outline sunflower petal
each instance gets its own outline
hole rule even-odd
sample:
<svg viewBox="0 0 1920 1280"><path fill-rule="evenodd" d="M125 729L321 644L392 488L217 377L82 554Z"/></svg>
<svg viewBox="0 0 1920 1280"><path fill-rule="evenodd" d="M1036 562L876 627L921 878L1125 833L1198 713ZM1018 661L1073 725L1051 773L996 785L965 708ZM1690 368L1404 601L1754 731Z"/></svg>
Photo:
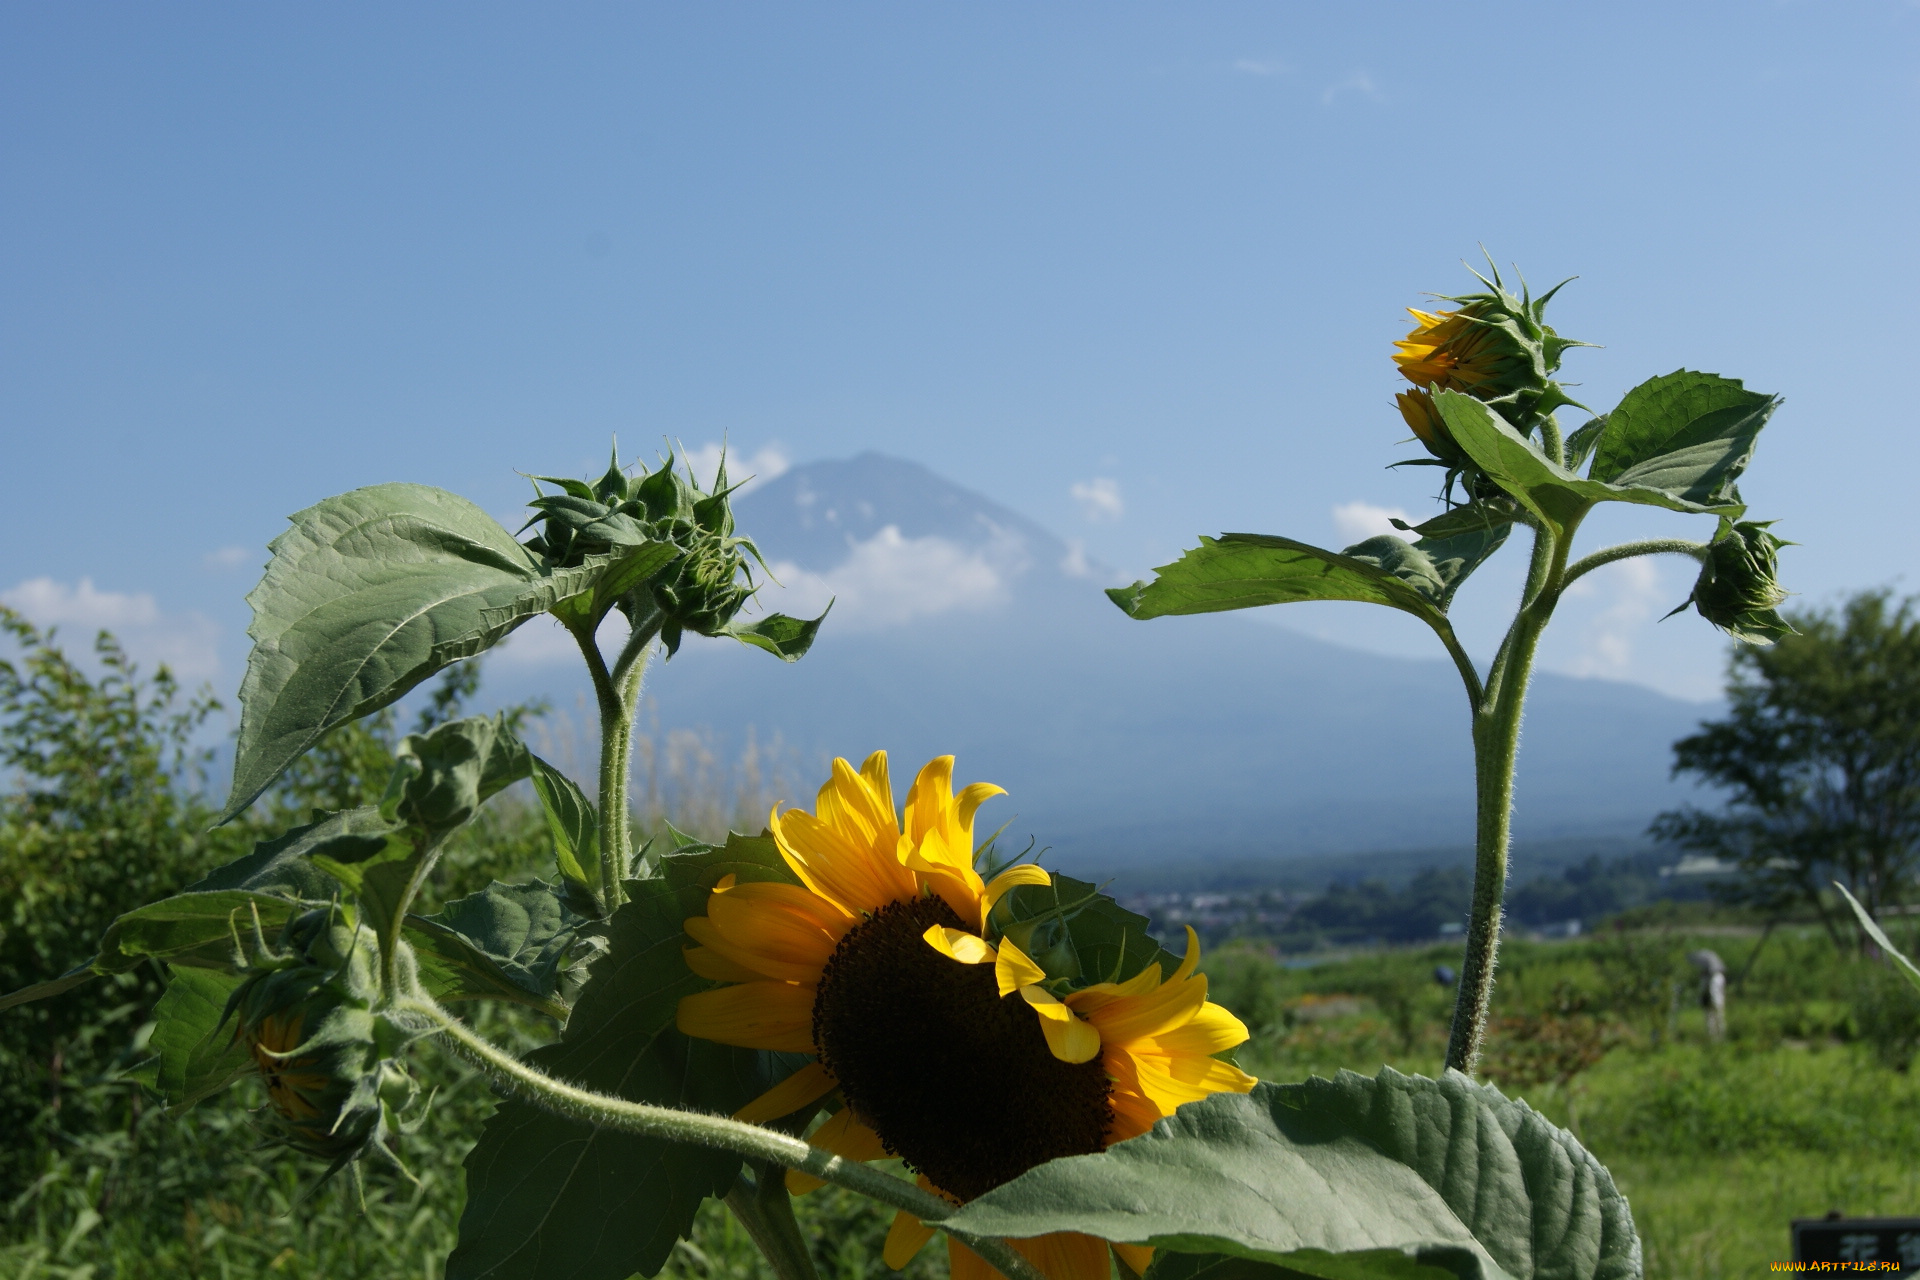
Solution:
<svg viewBox="0 0 1920 1280"><path fill-rule="evenodd" d="M1103 1039L1096 1029L1076 1016L1072 1009L1038 986L1020 987L1020 994L1039 1017L1041 1028L1053 1056L1063 1062L1080 1063L1089 1061L1100 1053Z"/></svg>
<svg viewBox="0 0 1920 1280"><path fill-rule="evenodd" d="M955 816L960 827L970 833L978 807L988 799L1008 794L1005 789L994 784L977 781L963 788L956 799Z"/></svg>
<svg viewBox="0 0 1920 1280"><path fill-rule="evenodd" d="M1097 1027L1105 1042L1123 1044L1170 1030L1188 1023L1206 1003L1207 983L1204 975L1178 983L1166 983L1142 995L1117 999L1086 1011L1086 1018Z"/></svg>
<svg viewBox="0 0 1920 1280"><path fill-rule="evenodd" d="M999 994L1002 998L1016 990L1045 981L1047 973L1010 940L1003 938L999 946L996 968L996 978Z"/></svg>
<svg viewBox="0 0 1920 1280"><path fill-rule="evenodd" d="M1051 874L1035 864L1018 864L1002 871L986 884L983 900L982 924L986 913L991 911L1003 896L1012 889L1020 885L1051 885Z"/></svg>
<svg viewBox="0 0 1920 1280"><path fill-rule="evenodd" d="M1111 1269L1108 1242L1077 1232L1058 1232L1029 1239L1007 1241L1019 1252L1025 1256L1050 1280L1109 1280Z"/></svg>
<svg viewBox="0 0 1920 1280"><path fill-rule="evenodd" d="M1123 1265L1137 1276L1144 1276L1153 1259L1154 1251L1152 1246L1113 1242L1111 1248Z"/></svg>
<svg viewBox="0 0 1920 1280"><path fill-rule="evenodd" d="M883 1260L890 1269L897 1271L902 1269L937 1232L935 1228L926 1226L919 1218L900 1210L896 1215L889 1231L883 1251Z"/></svg>
<svg viewBox="0 0 1920 1280"><path fill-rule="evenodd" d="M1197 967L1200 957L1200 945L1196 930L1189 924L1185 929L1187 937L1187 946L1184 958L1170 981L1172 983L1180 983L1189 978Z"/></svg>
<svg viewBox="0 0 1920 1280"><path fill-rule="evenodd" d="M789 1115L824 1096L837 1086L837 1081L821 1064L814 1062L806 1065L734 1113L732 1118L747 1123L760 1124Z"/></svg>
<svg viewBox="0 0 1920 1280"><path fill-rule="evenodd" d="M683 956L690 970L702 977L717 981L732 982L747 982L766 979L769 975L750 968L710 948L703 946L683 947Z"/></svg>
<svg viewBox="0 0 1920 1280"><path fill-rule="evenodd" d="M845 1159L864 1162L881 1158L887 1153L877 1134L869 1127L859 1120L850 1107L843 1107L806 1138L809 1144ZM788 1189L791 1194L804 1194L825 1184L821 1181L797 1170L789 1170L786 1179Z"/></svg>
<svg viewBox="0 0 1920 1280"><path fill-rule="evenodd" d="M929 946L956 961L965 964L993 963L996 958L994 947L972 933L935 924L931 926L922 935Z"/></svg>
<svg viewBox="0 0 1920 1280"><path fill-rule="evenodd" d="M785 982L761 981L734 985L683 997L677 1008L676 1027L685 1035L740 1047L804 1053L816 1052L812 1039L813 988Z"/></svg>
<svg viewBox="0 0 1920 1280"><path fill-rule="evenodd" d="M1189 1022L1152 1037L1153 1044L1161 1051L1176 1055L1183 1054L1206 1057L1244 1043L1250 1036L1245 1024L1223 1006L1209 1002L1202 1005Z"/></svg>
<svg viewBox="0 0 1920 1280"><path fill-rule="evenodd" d="M1149 1053L1136 1052L1132 1055L1140 1092L1168 1115L1182 1105L1222 1092L1247 1093L1257 1083L1256 1079L1229 1063L1211 1058L1170 1058Z"/></svg>

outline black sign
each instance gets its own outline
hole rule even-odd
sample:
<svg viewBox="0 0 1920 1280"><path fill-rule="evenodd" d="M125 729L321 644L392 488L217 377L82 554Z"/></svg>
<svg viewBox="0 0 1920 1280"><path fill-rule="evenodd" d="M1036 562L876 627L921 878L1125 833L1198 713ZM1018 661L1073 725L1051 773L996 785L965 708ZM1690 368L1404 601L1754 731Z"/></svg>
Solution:
<svg viewBox="0 0 1920 1280"><path fill-rule="evenodd" d="M1815 1262L1879 1264L1858 1269L1861 1274L1920 1276L1920 1218L1829 1218L1796 1220L1791 1223L1794 1261Z"/></svg>

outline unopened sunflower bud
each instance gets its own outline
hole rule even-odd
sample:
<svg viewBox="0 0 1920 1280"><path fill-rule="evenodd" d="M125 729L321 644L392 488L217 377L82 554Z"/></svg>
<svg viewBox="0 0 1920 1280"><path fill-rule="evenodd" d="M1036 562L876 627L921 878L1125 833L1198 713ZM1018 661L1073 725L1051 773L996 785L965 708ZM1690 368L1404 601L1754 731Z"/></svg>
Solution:
<svg viewBox="0 0 1920 1280"><path fill-rule="evenodd" d="M1454 440L1439 412L1430 392L1422 388L1396 394L1396 402L1405 421L1428 451L1450 467L1466 467L1470 461Z"/></svg>
<svg viewBox="0 0 1920 1280"><path fill-rule="evenodd" d="M1523 427L1560 405L1572 403L1552 377L1566 348L1581 343L1560 337L1542 318L1553 291L1538 299L1510 294L1495 271L1487 292L1444 298L1457 309L1433 313L1409 308L1418 324L1397 346L1394 360L1403 376L1425 392L1444 390L1464 393L1500 407L1508 418ZM1403 398L1402 413L1437 456L1445 457L1415 421Z"/></svg>
<svg viewBox="0 0 1920 1280"><path fill-rule="evenodd" d="M1788 544L1767 531L1771 522L1753 523L1737 523L1709 546L1693 591L1676 612L1691 604L1702 617L1743 642L1767 645L1794 629L1774 611L1789 595L1776 581L1777 549Z"/></svg>
<svg viewBox="0 0 1920 1280"><path fill-rule="evenodd" d="M415 1082L396 1056L410 1036L376 1011L378 950L369 932L348 927L336 909L323 909L296 916L281 933L281 949L256 956L249 976L233 997L237 1039L247 1047L268 1094L270 1132L286 1145L339 1166L378 1147L391 1130L393 1118L415 1096Z"/></svg>

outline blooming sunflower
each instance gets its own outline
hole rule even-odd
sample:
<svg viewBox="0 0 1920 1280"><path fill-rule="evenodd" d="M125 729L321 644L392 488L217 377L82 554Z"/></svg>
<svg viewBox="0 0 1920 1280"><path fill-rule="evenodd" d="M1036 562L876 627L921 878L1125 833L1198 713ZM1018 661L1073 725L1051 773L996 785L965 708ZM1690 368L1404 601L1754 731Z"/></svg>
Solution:
<svg viewBox="0 0 1920 1280"><path fill-rule="evenodd" d="M1050 1159L1093 1152L1144 1132L1179 1105L1223 1091L1246 1092L1256 1081L1216 1055L1248 1038L1244 1024L1208 996L1191 929L1185 959L1170 978L1155 964L1126 979L1077 987L1050 974L993 926L993 908L1014 886L1051 884L1051 875L1033 864L1014 865L985 880L974 868L973 818L980 804L1003 790L983 782L952 792L952 757L937 758L921 770L896 816L885 752L874 752L858 771L838 758L812 812L775 810L768 825L798 883L720 881L708 898L707 915L686 920L688 964L697 974L729 984L682 999L676 1021L684 1034L737 1046L813 1054L815 1059L735 1114L754 1123L779 1118L837 1092L841 1106L808 1140L849 1160L902 1157L934 1193L962 1204ZM1012 1242L1052 1280L1106 1280L1109 1243L1076 1232ZM902 1267L935 1233L912 1215L899 1214L887 1239L885 1261ZM970 1250L949 1241L955 1280L985 1280L999 1274ZM1143 1271L1151 1251L1116 1243L1128 1266ZM798 1193L820 1184L797 1172L788 1183Z"/></svg>

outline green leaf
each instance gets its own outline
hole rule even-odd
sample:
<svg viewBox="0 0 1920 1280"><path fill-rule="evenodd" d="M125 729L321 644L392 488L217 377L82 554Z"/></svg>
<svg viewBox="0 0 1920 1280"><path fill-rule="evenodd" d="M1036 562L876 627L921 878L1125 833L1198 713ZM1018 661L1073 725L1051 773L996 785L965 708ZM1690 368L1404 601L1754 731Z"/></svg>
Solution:
<svg viewBox="0 0 1920 1280"><path fill-rule="evenodd" d="M414 484L385 484L338 495L294 515L292 527L274 540L266 575L249 596L254 644L241 688L242 712L233 784L223 822L243 810L328 728L385 707L448 664L484 651L529 618L590 587L607 562L604 556L570 569L546 569L478 506L442 490Z"/></svg>
<svg viewBox="0 0 1920 1280"><path fill-rule="evenodd" d="M1493 526L1461 530L1444 536L1428 536L1413 544L1413 548L1426 555L1442 585L1434 602L1443 610L1449 608L1454 595L1469 576L1504 544L1511 531L1511 522Z"/></svg>
<svg viewBox="0 0 1920 1280"><path fill-rule="evenodd" d="M385 848L397 826L373 806L335 812L257 844L251 853L214 871L188 887L186 892L206 892L223 889L242 889L312 901L325 901L335 894L335 879L311 861L316 854L344 864L362 861Z"/></svg>
<svg viewBox="0 0 1920 1280"><path fill-rule="evenodd" d="M1446 1258L1450 1266L1420 1261L1396 1250L1377 1250L1338 1254L1317 1250L1299 1250L1287 1255L1288 1265L1217 1254L1193 1254L1161 1250L1147 1273L1146 1280L1458 1280L1462 1276L1473 1277L1480 1273L1478 1261L1469 1254L1449 1256L1437 1251L1432 1256Z"/></svg>
<svg viewBox="0 0 1920 1280"><path fill-rule="evenodd" d="M723 632L746 644L763 650L788 662L795 662L808 651L831 606L831 601L822 614L811 620L796 619L780 614L771 614L748 623L731 622Z"/></svg>
<svg viewBox="0 0 1920 1280"><path fill-rule="evenodd" d="M1151 964L1160 964L1163 977L1171 977L1181 960L1167 951L1150 935L1151 921L1099 893L1099 886L1055 872L1050 886L1024 885L1011 889L996 906L991 922L1053 977L1074 979L1083 984L1131 978Z"/></svg>
<svg viewBox="0 0 1920 1280"><path fill-rule="evenodd" d="M1220 1094L1183 1107L1147 1134L1100 1153L1050 1162L968 1204L944 1223L967 1232L1024 1238L1066 1229L1183 1252L1237 1256L1325 1275L1304 1265L1304 1249L1344 1255L1388 1249L1464 1276L1598 1280L1631 1280L1641 1274L1641 1252L1628 1207L1604 1168L1571 1137L1516 1100L1454 1072L1436 1081L1384 1069L1372 1080L1350 1072L1293 1085L1260 1084L1248 1095Z"/></svg>
<svg viewBox="0 0 1920 1280"><path fill-rule="evenodd" d="M557 869L564 882L585 898L581 905L593 904L596 916L605 912L600 896L598 815L593 805L575 783L552 765L536 756L532 758L531 784L540 802L553 845Z"/></svg>
<svg viewBox="0 0 1920 1280"><path fill-rule="evenodd" d="M1201 545L1170 564L1157 568L1155 580L1107 590L1108 597L1135 619L1217 612L1305 600L1345 600L1387 605L1436 623L1443 615L1427 591L1439 592L1444 586L1427 557L1399 539L1373 539L1350 550L1372 549L1375 542L1398 544L1361 559L1277 536L1230 533L1216 539L1201 537Z"/></svg>
<svg viewBox="0 0 1920 1280"><path fill-rule="evenodd" d="M150 957L183 967L222 969L231 967L236 933L243 939L251 933L256 912L263 931L272 936L291 915L321 904L297 902L277 895L230 889L210 892L190 892L164 899L119 917L109 927L94 959L58 978L14 991L0 998L0 1010L65 993L97 975L128 971Z"/></svg>
<svg viewBox="0 0 1920 1280"><path fill-rule="evenodd" d="M149 1045L158 1056L156 1085L173 1111L183 1110L228 1086L252 1066L249 1053L225 1020L230 998L245 980L239 975L207 969L175 968L169 986L154 1010L155 1027Z"/></svg>
<svg viewBox="0 0 1920 1280"><path fill-rule="evenodd" d="M427 733L406 736L397 750L395 767L381 809L432 832L447 832L467 822L485 801L505 787L530 775L532 755L509 728L504 715L471 717L440 724Z"/></svg>
<svg viewBox="0 0 1920 1280"><path fill-rule="evenodd" d="M406 932L418 952L424 943L432 948L428 955L420 955L423 980L428 980L429 966L450 1000L479 997L508 998L564 1014L565 1004L556 999L564 961L586 919L568 908L553 885L538 881L512 885L496 881L483 890L453 902L433 917L408 916ZM513 994L499 990L504 981Z"/></svg>
<svg viewBox="0 0 1920 1280"><path fill-rule="evenodd" d="M1608 415L1602 414L1593 418L1565 438L1566 467L1575 472L1585 463L1602 436L1608 420Z"/></svg>
<svg viewBox="0 0 1920 1280"><path fill-rule="evenodd" d="M466 1161L467 1200L460 1224L460 1242L446 1264L447 1280L617 1280L658 1271L705 1197L724 1193L736 1177L740 1157L587 1126L506 1098ZM640 1101L728 1115L798 1067L798 1059L684 1038L673 1026L679 999L714 985L686 969L682 920L705 911L706 883L734 865L773 875L753 840L723 849L668 855L671 876L627 882L629 900L608 921L610 950L597 961L568 1021L563 1040L528 1056L546 1072L584 1087Z"/></svg>
<svg viewBox="0 0 1920 1280"><path fill-rule="evenodd" d="M1707 504L1732 501L1733 485L1750 461L1757 436L1779 404L1779 397L1746 390L1741 381L1685 370L1649 380L1630 391L1608 417L1594 454L1590 477L1624 486L1644 486L1670 492L1695 502Z"/></svg>
<svg viewBox="0 0 1920 1280"><path fill-rule="evenodd" d="M1512 505L1503 499L1493 501L1479 500L1457 506L1416 526L1408 526L1400 521L1393 521L1398 526L1419 534L1423 540L1444 539L1465 533L1490 532L1510 525L1516 515Z"/></svg>
<svg viewBox="0 0 1920 1280"><path fill-rule="evenodd" d="M1920 988L1920 971L1908 957L1898 950L1868 912L1842 884L1835 880L1834 885L1849 905L1864 931L1885 954L1892 958L1903 974L1916 988Z"/></svg>
<svg viewBox="0 0 1920 1280"><path fill-rule="evenodd" d="M1689 513L1735 514L1745 509L1736 503L1699 503L1666 490L1635 483L1610 483L1580 478L1546 458L1537 447L1478 399L1456 392L1439 392L1434 400L1454 439L1484 473L1537 518L1562 536L1598 502L1619 501Z"/></svg>

